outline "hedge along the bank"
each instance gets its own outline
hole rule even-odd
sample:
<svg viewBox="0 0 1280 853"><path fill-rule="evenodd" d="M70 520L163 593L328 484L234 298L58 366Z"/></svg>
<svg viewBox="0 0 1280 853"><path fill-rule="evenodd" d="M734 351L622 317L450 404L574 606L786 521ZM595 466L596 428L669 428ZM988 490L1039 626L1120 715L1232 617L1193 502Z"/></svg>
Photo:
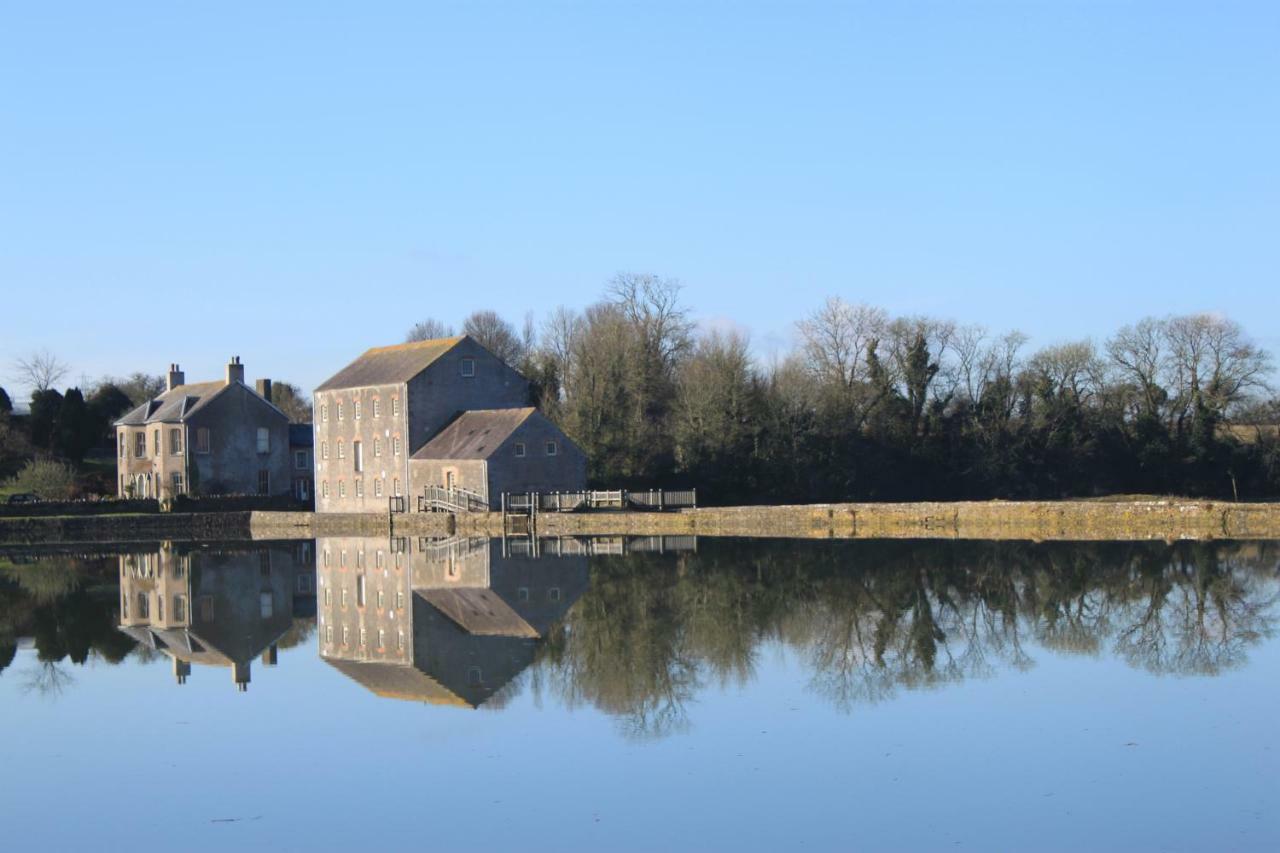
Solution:
<svg viewBox="0 0 1280 853"><path fill-rule="evenodd" d="M89 516L131 514L153 514L161 512L160 502L155 499L109 499L93 501L44 501L16 504L0 503L0 518L68 516ZM180 496L172 500L168 511L184 513L267 511L310 511L312 507L289 496L233 495L211 496Z"/></svg>
<svg viewBox="0 0 1280 853"><path fill-rule="evenodd" d="M45 501L15 504L0 503L0 518L64 516L84 516L126 514L150 514L159 512L158 500L153 499L110 499L91 501Z"/></svg>

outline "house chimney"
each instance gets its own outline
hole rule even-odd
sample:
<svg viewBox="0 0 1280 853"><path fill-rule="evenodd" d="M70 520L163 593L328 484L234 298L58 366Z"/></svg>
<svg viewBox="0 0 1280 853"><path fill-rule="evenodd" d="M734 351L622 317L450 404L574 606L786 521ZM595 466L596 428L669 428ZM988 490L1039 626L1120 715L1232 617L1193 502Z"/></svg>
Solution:
<svg viewBox="0 0 1280 853"><path fill-rule="evenodd" d="M179 386L185 384L185 377L183 372L177 364L171 364L167 375L166 390L170 391Z"/></svg>
<svg viewBox="0 0 1280 853"><path fill-rule="evenodd" d="M272 383L270 379L256 379L256 388L258 395L268 402L272 402Z"/></svg>
<svg viewBox="0 0 1280 853"><path fill-rule="evenodd" d="M273 667L277 665L278 661L278 646L273 643L268 648L263 651L261 658L262 664L267 667Z"/></svg>
<svg viewBox="0 0 1280 853"><path fill-rule="evenodd" d="M229 385L235 382L243 384L245 375L244 368L239 356L233 356L226 367L226 384Z"/></svg>
<svg viewBox="0 0 1280 853"><path fill-rule="evenodd" d="M182 685L186 683L187 679L191 672L191 667L190 662L182 661L175 657L173 660L173 671L177 684Z"/></svg>
<svg viewBox="0 0 1280 853"><path fill-rule="evenodd" d="M233 680L236 686L237 692L246 692L250 681L250 664L247 662L234 662L232 668Z"/></svg>

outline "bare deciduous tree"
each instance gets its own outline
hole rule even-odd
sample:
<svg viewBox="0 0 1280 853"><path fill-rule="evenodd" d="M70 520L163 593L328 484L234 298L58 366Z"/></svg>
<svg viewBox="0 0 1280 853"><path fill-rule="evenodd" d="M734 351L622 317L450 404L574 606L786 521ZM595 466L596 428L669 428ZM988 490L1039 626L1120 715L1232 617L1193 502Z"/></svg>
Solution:
<svg viewBox="0 0 1280 853"><path fill-rule="evenodd" d="M21 382L34 392L39 392L51 389L69 373L70 367L45 348L32 353L25 357L17 359L15 363L15 371Z"/></svg>
<svg viewBox="0 0 1280 853"><path fill-rule="evenodd" d="M1197 314L1169 319L1167 326L1171 363L1179 399L1190 410L1202 405L1217 415L1222 416L1229 407L1241 400L1248 391L1267 387L1266 378L1271 366L1269 355L1248 340L1239 324L1229 319L1209 314Z"/></svg>
<svg viewBox="0 0 1280 853"><path fill-rule="evenodd" d="M405 342L410 343L449 337L454 335L452 327L434 318L427 318L414 324L406 333Z"/></svg>
<svg viewBox="0 0 1280 853"><path fill-rule="evenodd" d="M513 326L492 310L482 310L474 312L465 319L462 331L509 365L518 366L526 352L522 339Z"/></svg>
<svg viewBox="0 0 1280 853"><path fill-rule="evenodd" d="M866 380L868 371L867 354L884 337L888 324L888 315L881 309L862 304L852 305L837 297L829 297L821 308L797 324L803 355L811 371L821 380L837 382L846 388Z"/></svg>

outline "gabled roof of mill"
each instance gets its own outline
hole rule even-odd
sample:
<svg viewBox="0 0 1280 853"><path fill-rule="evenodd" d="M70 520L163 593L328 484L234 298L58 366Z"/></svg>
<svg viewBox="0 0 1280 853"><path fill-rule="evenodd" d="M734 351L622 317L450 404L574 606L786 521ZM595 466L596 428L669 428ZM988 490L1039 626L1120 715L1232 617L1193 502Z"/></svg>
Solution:
<svg viewBox="0 0 1280 853"><path fill-rule="evenodd" d="M416 376L463 340L466 336L434 339L410 343L371 348L316 388L316 392L406 382Z"/></svg>
<svg viewBox="0 0 1280 853"><path fill-rule="evenodd" d="M224 381L183 384L147 401L129 412L116 421L116 425L137 426L154 422L177 421L194 413L208 403L229 386Z"/></svg>
<svg viewBox="0 0 1280 853"><path fill-rule="evenodd" d="M538 411L533 407L505 409L473 410L463 412L412 455L411 459L486 459L518 428Z"/></svg>

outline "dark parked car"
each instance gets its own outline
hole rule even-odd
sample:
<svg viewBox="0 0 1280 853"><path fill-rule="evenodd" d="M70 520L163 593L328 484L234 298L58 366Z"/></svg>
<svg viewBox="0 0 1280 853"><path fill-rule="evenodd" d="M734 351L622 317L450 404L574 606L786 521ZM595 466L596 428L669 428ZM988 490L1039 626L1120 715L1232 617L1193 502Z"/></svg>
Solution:
<svg viewBox="0 0 1280 853"><path fill-rule="evenodd" d="M34 503L40 499L35 494L29 493L16 493L9 496L8 500L8 504L13 505L13 504Z"/></svg>

